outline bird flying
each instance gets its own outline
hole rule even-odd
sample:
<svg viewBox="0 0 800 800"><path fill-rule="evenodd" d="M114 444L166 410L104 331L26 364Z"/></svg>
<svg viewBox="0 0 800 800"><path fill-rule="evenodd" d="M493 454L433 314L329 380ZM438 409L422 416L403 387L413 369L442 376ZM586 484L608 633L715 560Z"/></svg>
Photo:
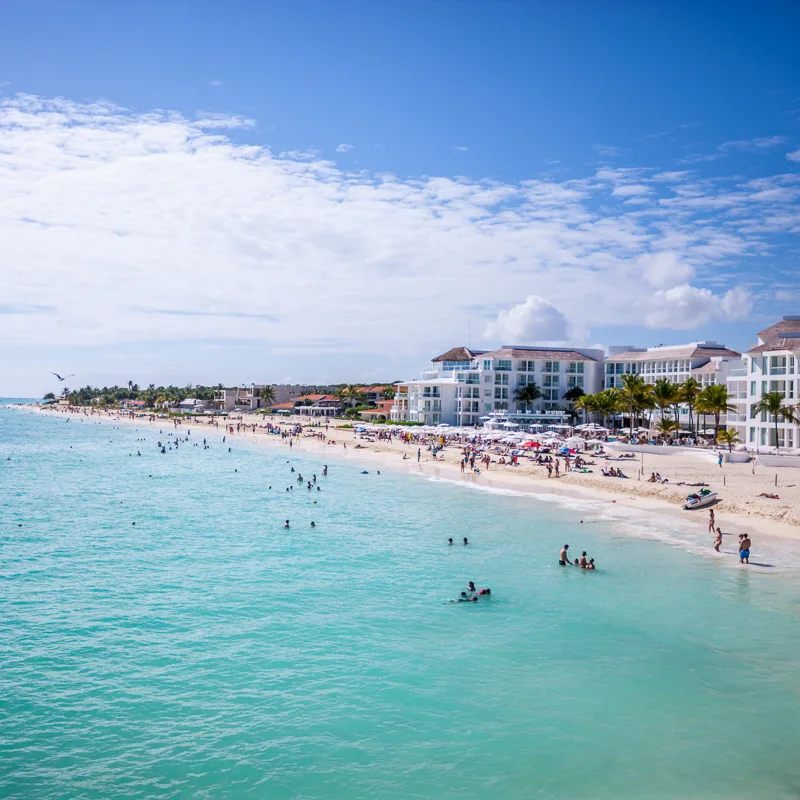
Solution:
<svg viewBox="0 0 800 800"><path fill-rule="evenodd" d="M67 378L75 376L73 375L75 374L68 375L63 377L57 373L53 372L49 373L52 374L57 377L58 380L64 382Z"/></svg>

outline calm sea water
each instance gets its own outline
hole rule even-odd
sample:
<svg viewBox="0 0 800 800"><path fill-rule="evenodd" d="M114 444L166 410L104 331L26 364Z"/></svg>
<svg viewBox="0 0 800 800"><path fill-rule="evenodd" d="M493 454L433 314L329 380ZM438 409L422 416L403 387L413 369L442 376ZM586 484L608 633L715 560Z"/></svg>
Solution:
<svg viewBox="0 0 800 800"><path fill-rule="evenodd" d="M318 458L286 450L210 440L211 450L185 445L161 455L158 430L66 421L0 408L0 796L7 798L348 798L792 798L800 796L800 686L799 599L795 579L736 568L664 544L630 537L598 505L502 496L401 474L361 475L358 462L331 461L327 479ZM596 556L602 569L593 574L556 566L557 551L565 541ZM491 602L449 605L469 579L493 589ZM292 481L291 464L307 478L316 471L323 491L284 490ZM447 538L467 535L471 546L446 547Z"/></svg>

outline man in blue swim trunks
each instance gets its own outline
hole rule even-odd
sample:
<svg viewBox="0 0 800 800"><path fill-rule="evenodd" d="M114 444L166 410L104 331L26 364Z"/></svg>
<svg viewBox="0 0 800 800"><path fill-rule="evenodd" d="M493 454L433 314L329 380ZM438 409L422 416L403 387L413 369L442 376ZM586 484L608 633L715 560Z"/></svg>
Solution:
<svg viewBox="0 0 800 800"><path fill-rule="evenodd" d="M749 564L749 559L751 544L751 540L748 535L745 535L740 544L740 550L739 554L740 558L740 563L745 563Z"/></svg>

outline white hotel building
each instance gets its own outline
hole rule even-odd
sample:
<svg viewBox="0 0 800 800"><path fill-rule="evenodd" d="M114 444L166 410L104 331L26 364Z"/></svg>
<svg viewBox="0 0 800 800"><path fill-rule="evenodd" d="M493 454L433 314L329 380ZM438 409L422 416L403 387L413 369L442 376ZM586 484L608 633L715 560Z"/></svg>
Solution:
<svg viewBox="0 0 800 800"><path fill-rule="evenodd" d="M781 320L759 333L757 343L730 372L727 382L731 404L737 407L737 411L727 415L727 427L736 429L742 442L750 449L776 447L775 420L764 412L756 413L755 408L765 393L777 391L783 393L786 406L795 406L800 396L800 316L784 316ZM800 426L778 419L777 445L789 449L800 448Z"/></svg>
<svg viewBox="0 0 800 800"><path fill-rule="evenodd" d="M431 425L445 423L456 426L479 425L482 417L501 413L521 425L536 423L552 424L566 420L564 393L573 388L581 388L587 394L599 391L603 387L603 350L561 348L504 346L498 350L481 351L459 346L433 359L431 368L422 373L421 378L398 385L391 416L393 421L413 421ZM535 381L543 396L529 407L520 407L513 398L517 389Z"/></svg>

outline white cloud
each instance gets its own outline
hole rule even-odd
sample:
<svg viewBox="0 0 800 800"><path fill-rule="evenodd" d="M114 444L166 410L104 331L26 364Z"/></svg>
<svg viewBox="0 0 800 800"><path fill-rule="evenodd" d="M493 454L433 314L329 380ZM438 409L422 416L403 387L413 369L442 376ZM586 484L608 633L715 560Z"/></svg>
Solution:
<svg viewBox="0 0 800 800"><path fill-rule="evenodd" d="M688 283L694 279L695 271L693 267L681 260L677 253L668 251L643 255L640 259L640 263L643 269L643 276L648 284L657 289L668 289L678 285Z"/></svg>
<svg viewBox="0 0 800 800"><path fill-rule="evenodd" d="M221 87L225 84L220 80L215 79L210 81L209 85L212 87Z"/></svg>
<svg viewBox="0 0 800 800"><path fill-rule="evenodd" d="M630 197L648 194L653 191L650 187L642 184L623 184L615 187L612 192L612 195L622 197Z"/></svg>
<svg viewBox="0 0 800 800"><path fill-rule="evenodd" d="M457 146L456 145L455 150L460 152L464 152L468 151L469 148L466 146Z"/></svg>
<svg viewBox="0 0 800 800"><path fill-rule="evenodd" d="M350 144L343 143L336 146L336 152L341 153L346 153L351 151L354 149L354 145Z"/></svg>
<svg viewBox="0 0 800 800"><path fill-rule="evenodd" d="M749 293L746 289L739 287L730 290L722 296L715 295L710 290L685 284L663 290L659 290L648 301L647 325L652 328L691 329L701 327L713 322L724 321L729 322L745 319L752 309L752 300Z"/></svg>
<svg viewBox="0 0 800 800"><path fill-rule="evenodd" d="M786 154L786 158L790 161L796 162L800 162L800 149Z"/></svg>
<svg viewBox="0 0 800 800"><path fill-rule="evenodd" d="M516 184L484 179L397 176L344 170L315 152L289 151L276 155L266 146L241 141L258 135L252 119L204 112L192 119L173 111L134 112L106 103L86 104L21 95L0 100L0 342L41 347L110 346L116 353L132 343L201 340L260 343L327 361L340 354L374 352L387 359L430 354L461 339L468 319L488 321L498 308L508 308L489 324L494 336L511 340L573 339L576 320L585 328L651 324L685 328L693 308L705 310L695 322L740 317L750 295L727 291L740 280L746 256L749 280L758 282L773 240L798 228L797 215L786 212L791 175L742 184L652 182L653 169L606 170L579 180L531 179ZM609 202L609 190L631 185L653 188L648 208ZM692 266L696 267L705 288L693 286ZM727 277L709 280L725 267Z"/></svg>
<svg viewBox="0 0 800 800"><path fill-rule="evenodd" d="M597 144L593 148L602 158L618 158L624 156L626 151L619 147L609 145Z"/></svg>
<svg viewBox="0 0 800 800"><path fill-rule="evenodd" d="M548 301L536 295L529 295L523 302L506 311L501 311L493 321L486 327L485 336L494 340L503 340L497 343L514 344L563 342L569 339L569 324L565 315Z"/></svg>

